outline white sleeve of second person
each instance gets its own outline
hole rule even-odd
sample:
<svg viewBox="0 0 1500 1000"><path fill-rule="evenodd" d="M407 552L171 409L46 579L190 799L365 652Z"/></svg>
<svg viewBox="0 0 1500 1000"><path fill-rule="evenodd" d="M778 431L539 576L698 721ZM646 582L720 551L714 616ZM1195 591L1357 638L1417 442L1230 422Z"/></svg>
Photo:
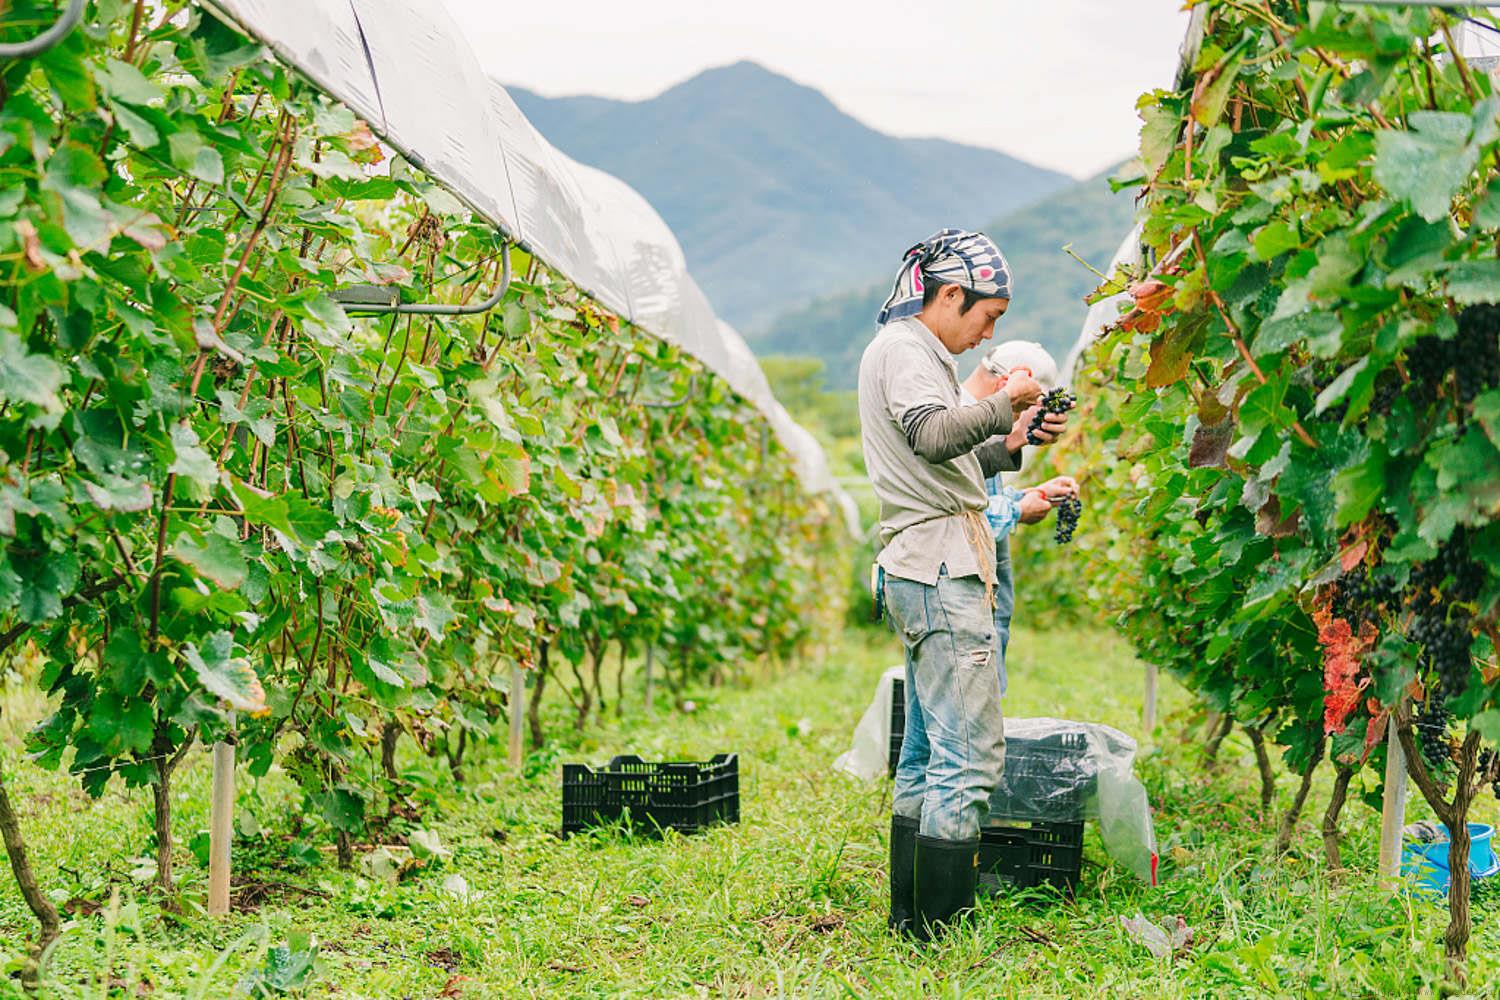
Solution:
<svg viewBox="0 0 1500 1000"><path fill-rule="evenodd" d="M1008 536L1019 522L1021 510L1020 503L1024 495L1022 491L1013 487L1003 486L990 495L986 514L992 533L997 541Z"/></svg>

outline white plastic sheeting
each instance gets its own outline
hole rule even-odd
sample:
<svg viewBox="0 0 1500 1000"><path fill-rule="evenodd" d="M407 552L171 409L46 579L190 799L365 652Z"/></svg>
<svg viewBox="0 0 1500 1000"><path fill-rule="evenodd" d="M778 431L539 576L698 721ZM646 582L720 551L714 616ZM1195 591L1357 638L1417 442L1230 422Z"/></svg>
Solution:
<svg viewBox="0 0 1500 1000"><path fill-rule="evenodd" d="M263 43L334 98L348 106L409 160L610 310L692 354L762 412L793 459L802 482L810 491L831 494L848 517L854 507L836 484L820 446L780 407L744 339L719 319L687 270L682 249L667 225L643 197L617 178L572 160L550 145L522 114L502 85L484 73L466 36L441 4L408 0L212 0L205 4Z"/></svg>

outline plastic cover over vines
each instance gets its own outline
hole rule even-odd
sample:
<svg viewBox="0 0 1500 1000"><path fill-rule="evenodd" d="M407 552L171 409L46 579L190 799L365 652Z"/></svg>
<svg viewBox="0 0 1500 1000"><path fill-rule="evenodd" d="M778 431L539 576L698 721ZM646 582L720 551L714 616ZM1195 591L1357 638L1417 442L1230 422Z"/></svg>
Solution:
<svg viewBox="0 0 1500 1000"><path fill-rule="evenodd" d="M29 739L42 764L67 763L96 794L113 773L132 783L161 780L160 764L192 737L221 738L237 710L239 744L257 773L279 756L335 828L359 829L368 800L371 751L390 722L424 742L455 726L485 731L501 712L500 680L515 661L531 667L539 640L575 662L600 641L653 639L683 674L794 648L837 611L839 526L827 505L801 491L786 453L761 435L758 415L682 353L605 315L559 280L517 252L518 279L501 309L483 318L349 320L328 294L351 283L399 284L410 301L485 296L500 273L498 235L377 143L366 126L196 6L155 9L132 45L129 4L98 2L87 24L38 60L4 66L0 102L0 445L0 599L7 641L34 641L47 655L40 682L58 703ZM695 373L700 390L682 409L645 409L635 401L680 396Z"/></svg>
<svg viewBox="0 0 1500 1000"><path fill-rule="evenodd" d="M1435 761L1447 760L1452 715L1492 742L1500 737L1496 627L1500 585L1500 259L1500 104L1490 77L1429 51L1442 43L1443 15L1431 10L1277 3L1258 8L1214 3L1193 87L1143 97L1141 159L1131 184L1145 185L1144 236L1157 265L1128 279L1134 306L1092 352L1084 374L1082 432L1051 461L1088 466L1085 566L1065 574L1120 617L1146 658L1171 668L1245 722L1280 721L1291 764L1303 768L1332 733L1334 754L1347 763L1367 756L1393 706L1414 709L1422 742Z"/></svg>

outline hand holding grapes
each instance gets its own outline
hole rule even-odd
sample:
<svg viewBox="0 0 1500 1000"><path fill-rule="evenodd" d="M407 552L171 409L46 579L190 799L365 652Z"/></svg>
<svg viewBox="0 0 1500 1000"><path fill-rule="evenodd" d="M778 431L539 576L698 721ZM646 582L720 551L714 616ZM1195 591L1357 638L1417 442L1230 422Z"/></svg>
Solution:
<svg viewBox="0 0 1500 1000"><path fill-rule="evenodd" d="M1019 504L1021 524L1033 524L1044 520L1055 507L1077 497L1079 488L1076 480L1067 476L1058 476L1025 491Z"/></svg>
<svg viewBox="0 0 1500 1000"><path fill-rule="evenodd" d="M1062 475L1048 480L1037 487L1053 505L1057 505L1067 498L1075 498L1079 496L1080 490L1079 485L1073 477Z"/></svg>
<svg viewBox="0 0 1500 1000"><path fill-rule="evenodd" d="M1036 404L1042 398L1042 388L1036 380L1023 370L1017 369L1009 373L1002 390L1009 397L1013 412L1024 410Z"/></svg>
<svg viewBox="0 0 1500 1000"><path fill-rule="evenodd" d="M1045 519L1052 509L1052 502L1042 490L1034 488L1025 491L1019 503L1019 521L1023 524L1035 524Z"/></svg>
<svg viewBox="0 0 1500 1000"><path fill-rule="evenodd" d="M1068 419L1065 413L1053 413L1044 410L1042 404L1038 404L1023 412L1017 419L1011 431L1006 437L1006 445L1014 453L1029 445L1046 445L1051 443L1063 434L1067 427Z"/></svg>

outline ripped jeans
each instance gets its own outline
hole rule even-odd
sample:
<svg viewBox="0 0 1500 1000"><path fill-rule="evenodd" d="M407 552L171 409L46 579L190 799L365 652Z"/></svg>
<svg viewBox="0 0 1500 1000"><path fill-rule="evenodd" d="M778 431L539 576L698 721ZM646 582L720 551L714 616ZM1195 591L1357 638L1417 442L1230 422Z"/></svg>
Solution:
<svg viewBox="0 0 1500 1000"><path fill-rule="evenodd" d="M994 622L983 581L977 575L951 579L943 568L936 587L893 576L885 577L885 600L888 619L902 639L906 652L905 733L895 779L893 810L897 816L919 819L921 835L949 840L970 840L977 837L987 816L989 798L1003 770L1004 741Z"/></svg>

